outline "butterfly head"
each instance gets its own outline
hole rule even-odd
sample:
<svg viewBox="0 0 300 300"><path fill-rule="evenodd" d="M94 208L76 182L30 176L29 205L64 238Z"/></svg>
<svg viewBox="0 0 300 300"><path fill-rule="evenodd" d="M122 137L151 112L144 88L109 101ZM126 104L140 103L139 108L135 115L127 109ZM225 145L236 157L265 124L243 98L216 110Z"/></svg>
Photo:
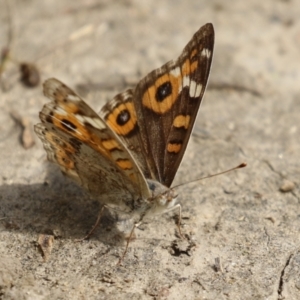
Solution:
<svg viewBox="0 0 300 300"><path fill-rule="evenodd" d="M143 218L161 214L169 210L173 207L175 206L177 200L178 194L175 190L167 187L163 185L157 181L151 180L147 180L150 190L152 193L152 197L148 199L147 198L148 205L147 209L144 214Z"/></svg>

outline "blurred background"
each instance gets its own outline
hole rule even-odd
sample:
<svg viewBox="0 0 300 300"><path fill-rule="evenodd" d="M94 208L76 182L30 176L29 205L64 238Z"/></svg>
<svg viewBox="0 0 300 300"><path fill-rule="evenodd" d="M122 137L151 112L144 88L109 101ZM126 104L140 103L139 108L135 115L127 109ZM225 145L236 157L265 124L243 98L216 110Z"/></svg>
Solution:
<svg viewBox="0 0 300 300"><path fill-rule="evenodd" d="M299 89L300 65L300 2L295 0L207 1L194 0L186 1L148 1L144 0L102 1L0 0L0 216L0 299L56 299L226 299L299 299L299 198L300 158L299 129L300 96ZM144 226L137 234L137 238L131 245L125 267L115 268L115 263L124 246L124 237L111 236L112 218L108 217L91 240L84 243L75 243L73 239L81 237L94 223L99 204L62 176L58 170L47 163L44 150L32 131L32 125L38 122L38 114L46 100L42 93L42 82L49 77L56 77L80 93L96 111L117 93L134 86L152 70L177 57L196 31L207 22L213 23L215 30L215 51L209 84L190 143L174 183L180 183L223 170L245 161L249 167L237 172L183 187L180 198L183 209L183 230L190 237L185 241L177 241L173 216L163 216ZM38 241L40 234L49 234L48 251L54 244L48 263L43 260L43 249Z"/></svg>

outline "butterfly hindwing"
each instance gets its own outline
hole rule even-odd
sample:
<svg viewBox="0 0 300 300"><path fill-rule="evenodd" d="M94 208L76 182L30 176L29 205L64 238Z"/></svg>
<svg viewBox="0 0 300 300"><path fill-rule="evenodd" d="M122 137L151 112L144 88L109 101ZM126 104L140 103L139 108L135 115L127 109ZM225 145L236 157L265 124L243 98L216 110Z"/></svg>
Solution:
<svg viewBox="0 0 300 300"><path fill-rule="evenodd" d="M63 172L74 179L89 190L93 195L98 191L100 195L105 189L102 185L110 186L110 179L114 182L111 186L118 186L117 190L122 189L126 190L137 197L145 196L149 196L148 185L139 168L126 148L116 135L96 113L75 93L65 85L56 79L53 78L48 80L44 83L44 94L52 101L44 106L40 114L40 118L42 122L35 127L35 131L44 143L44 147L48 154L48 159L59 165ZM88 182L92 178L99 183L95 186ZM111 188L107 193L115 193L114 189ZM86 174L86 170L92 173L94 174Z"/></svg>

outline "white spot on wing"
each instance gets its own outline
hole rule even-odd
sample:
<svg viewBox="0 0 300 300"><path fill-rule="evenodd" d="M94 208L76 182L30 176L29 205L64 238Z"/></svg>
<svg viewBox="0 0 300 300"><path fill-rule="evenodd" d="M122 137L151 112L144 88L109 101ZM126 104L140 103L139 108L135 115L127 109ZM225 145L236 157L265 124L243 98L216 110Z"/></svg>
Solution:
<svg viewBox="0 0 300 300"><path fill-rule="evenodd" d="M171 75L175 77L179 77L181 74L181 72L180 67L175 67L177 68L172 69L170 72Z"/></svg>
<svg viewBox="0 0 300 300"><path fill-rule="evenodd" d="M210 58L211 54L211 51L209 50L210 49L204 48L201 53L201 56L203 56L207 58Z"/></svg>
<svg viewBox="0 0 300 300"><path fill-rule="evenodd" d="M106 128L106 124L99 119L97 118L87 118L89 119L89 123L93 125L96 129L97 128L101 130L101 129L105 129Z"/></svg>
<svg viewBox="0 0 300 300"><path fill-rule="evenodd" d="M197 83L196 81L191 80L189 76L184 76L182 80L182 86L180 86L179 91L180 93L182 89L182 88L187 87L189 88L189 96L193 98L196 98L200 96L202 89L202 85Z"/></svg>
<svg viewBox="0 0 300 300"><path fill-rule="evenodd" d="M58 106L57 108L56 106L55 112L59 114L65 116L69 114L65 111L65 110Z"/></svg>
<svg viewBox="0 0 300 300"><path fill-rule="evenodd" d="M189 89L189 93L190 97L195 98L199 97L201 93L202 89L202 85L192 80L193 81L190 81Z"/></svg>
<svg viewBox="0 0 300 300"><path fill-rule="evenodd" d="M182 86L184 87L188 87L190 84L190 77L188 76L184 76L182 82Z"/></svg>
<svg viewBox="0 0 300 300"><path fill-rule="evenodd" d="M76 96L78 95L73 95L69 94L68 96L67 94L67 100L78 102L81 101L80 97Z"/></svg>
<svg viewBox="0 0 300 300"><path fill-rule="evenodd" d="M76 114L76 117L82 124L87 123L96 128L101 130L106 128L106 124L99 119L100 118L93 118Z"/></svg>
<svg viewBox="0 0 300 300"><path fill-rule="evenodd" d="M184 76L182 79L182 85L179 85L178 93L180 93L184 87L188 87L190 83L190 79L189 76Z"/></svg>
<svg viewBox="0 0 300 300"><path fill-rule="evenodd" d="M196 89L194 97L198 97L197 98L200 96L202 89L202 85L201 84L197 84L196 87Z"/></svg>

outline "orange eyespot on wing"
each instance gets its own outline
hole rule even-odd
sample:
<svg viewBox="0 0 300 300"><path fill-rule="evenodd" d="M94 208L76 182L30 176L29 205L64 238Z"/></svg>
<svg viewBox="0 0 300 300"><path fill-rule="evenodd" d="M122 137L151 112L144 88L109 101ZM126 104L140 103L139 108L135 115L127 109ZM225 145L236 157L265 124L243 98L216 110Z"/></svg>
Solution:
<svg viewBox="0 0 300 300"><path fill-rule="evenodd" d="M110 114L106 117L106 121L109 126L113 129L113 131L119 135L124 136L128 135L132 132L133 132L137 124L137 119L136 114L133 103L131 102L124 102L126 103L122 103L114 108Z"/></svg>
<svg viewBox="0 0 300 300"><path fill-rule="evenodd" d="M181 77L179 73L173 72L174 73L165 74L157 79L144 93L142 97L142 104L148 109L158 114L164 114L170 110L177 99L181 84Z"/></svg>

